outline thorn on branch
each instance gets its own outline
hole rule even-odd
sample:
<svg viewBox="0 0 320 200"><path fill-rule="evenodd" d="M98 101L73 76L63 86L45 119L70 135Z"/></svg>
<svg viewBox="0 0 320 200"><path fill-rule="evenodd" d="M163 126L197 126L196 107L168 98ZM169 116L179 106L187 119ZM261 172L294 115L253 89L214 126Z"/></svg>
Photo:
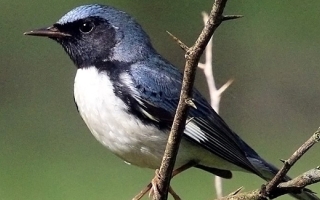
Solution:
<svg viewBox="0 0 320 200"><path fill-rule="evenodd" d="M244 187L241 187L236 190L227 195L227 197L236 195L241 191L242 191Z"/></svg>
<svg viewBox="0 0 320 200"><path fill-rule="evenodd" d="M178 44L185 52L188 52L189 48L187 45L186 45L180 40L168 31L166 31Z"/></svg>
<svg viewBox="0 0 320 200"><path fill-rule="evenodd" d="M195 99L190 98L188 99L186 99L186 103L190 106L196 109L197 109L197 108L193 100Z"/></svg>
<svg viewBox="0 0 320 200"><path fill-rule="evenodd" d="M283 166L274 177L266 186L266 194L268 194L272 191L276 189L280 182L282 182L282 181L286 174L296 162L297 161L315 144L320 140L320 128L318 128L318 129L308 140L291 155L289 159L285 160L284 159L284 164ZM289 181L290 182L293 180Z"/></svg>
<svg viewBox="0 0 320 200"><path fill-rule="evenodd" d="M224 15L222 19L222 21L225 21L237 19L244 17L243 15Z"/></svg>

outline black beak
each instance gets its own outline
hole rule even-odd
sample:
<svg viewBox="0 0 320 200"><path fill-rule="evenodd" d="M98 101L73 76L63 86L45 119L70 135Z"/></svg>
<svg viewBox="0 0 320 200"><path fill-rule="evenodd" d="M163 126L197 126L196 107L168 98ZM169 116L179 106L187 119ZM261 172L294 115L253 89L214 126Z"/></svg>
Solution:
<svg viewBox="0 0 320 200"><path fill-rule="evenodd" d="M24 35L37 36L47 37L52 38L57 38L70 37L71 35L67 33L62 32L57 28L53 26L46 28L37 29L27 32L24 33Z"/></svg>

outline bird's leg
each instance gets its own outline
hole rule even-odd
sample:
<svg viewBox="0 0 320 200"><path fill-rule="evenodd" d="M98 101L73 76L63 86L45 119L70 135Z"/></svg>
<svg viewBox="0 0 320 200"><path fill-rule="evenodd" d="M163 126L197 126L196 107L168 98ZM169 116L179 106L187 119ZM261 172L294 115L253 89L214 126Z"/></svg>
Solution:
<svg viewBox="0 0 320 200"><path fill-rule="evenodd" d="M153 196L154 192L158 190L157 185L157 180L159 180L159 172L158 174L159 170L157 168L155 172L156 175L152 180L139 194L135 196L132 200L139 200L149 191L150 191L149 193L149 197Z"/></svg>
<svg viewBox="0 0 320 200"><path fill-rule="evenodd" d="M152 186L151 181L139 194L135 196L132 200L139 200L150 190Z"/></svg>
<svg viewBox="0 0 320 200"><path fill-rule="evenodd" d="M154 194L155 193L159 193L158 183L160 179L159 171L157 168L155 172L155 177L152 179L151 184L152 185L150 189L149 190L149 198L151 198Z"/></svg>
<svg viewBox="0 0 320 200"><path fill-rule="evenodd" d="M158 176L159 178L158 170L156 170L156 178L153 178L151 183L148 184L139 194L135 196L132 200L139 200L149 191L150 191L149 196L152 196L154 192L154 189L158 190L157 189L157 181L159 180ZM186 164L174 170L172 174L172 178L177 175L186 170L196 165L198 163L194 161L191 161ZM180 200L180 198L173 190L170 185L169 189L169 193L173 196L175 200Z"/></svg>
<svg viewBox="0 0 320 200"><path fill-rule="evenodd" d="M172 178L177 175L186 170L197 165L199 163L195 161L191 161L187 163L188 164L183 165L180 167L176 169L172 172Z"/></svg>
<svg viewBox="0 0 320 200"><path fill-rule="evenodd" d="M157 178L154 178L151 183L152 185L151 189L150 187L149 198L151 198L154 194L156 192L160 193L159 192L158 190L159 190L157 186L158 184L159 177L158 170L156 170L156 174ZM175 200L181 200L181 199L177 193L175 192L171 186L169 186L168 192L171 194L174 199Z"/></svg>
<svg viewBox="0 0 320 200"><path fill-rule="evenodd" d="M172 196L174 199L175 200L181 200L181 198L176 194L171 186L169 186L169 192Z"/></svg>

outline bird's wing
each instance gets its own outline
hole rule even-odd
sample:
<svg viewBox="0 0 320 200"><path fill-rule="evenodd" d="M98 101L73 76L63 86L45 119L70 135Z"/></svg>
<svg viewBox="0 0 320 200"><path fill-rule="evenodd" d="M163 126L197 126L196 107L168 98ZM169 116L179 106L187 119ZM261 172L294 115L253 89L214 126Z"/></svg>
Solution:
<svg viewBox="0 0 320 200"><path fill-rule="evenodd" d="M130 72L133 79L133 86L139 91L134 97L140 106L144 116L157 123L162 122L168 129L171 127L176 108L179 100L182 76L179 71L166 61L159 62L150 67L150 63L143 63L132 65ZM191 142L199 145L216 155L234 164L254 173L258 173L256 171L246 157L246 154L241 147L245 144L227 125L223 120L212 108L208 103L201 95L198 91L194 90L193 94L194 102L197 108L190 108L188 117L189 121L186 126L185 133L185 138Z"/></svg>

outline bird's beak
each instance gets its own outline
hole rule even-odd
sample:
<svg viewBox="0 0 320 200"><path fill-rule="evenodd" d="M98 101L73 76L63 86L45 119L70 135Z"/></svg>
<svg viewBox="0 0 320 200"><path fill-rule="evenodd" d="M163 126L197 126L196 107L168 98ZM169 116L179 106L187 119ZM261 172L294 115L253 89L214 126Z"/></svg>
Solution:
<svg viewBox="0 0 320 200"><path fill-rule="evenodd" d="M36 29L28 32L25 32L24 35L37 36L47 37L52 38L57 38L70 37L71 35L67 33L62 32L57 28L53 26L50 26L52 27Z"/></svg>

